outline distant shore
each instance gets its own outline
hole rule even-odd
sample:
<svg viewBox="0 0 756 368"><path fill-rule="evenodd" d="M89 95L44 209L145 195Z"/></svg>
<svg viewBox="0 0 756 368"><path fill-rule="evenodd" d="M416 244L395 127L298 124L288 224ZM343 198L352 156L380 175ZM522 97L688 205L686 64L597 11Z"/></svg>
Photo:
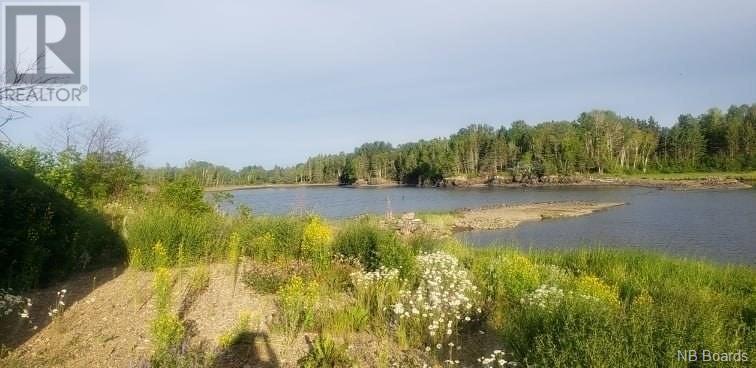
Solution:
<svg viewBox="0 0 756 368"><path fill-rule="evenodd" d="M616 176L558 177L553 176L543 177L540 181L534 180L515 182L497 179L474 178L470 179L456 178L445 179L439 185L426 187L461 188L492 187L515 188L530 187L534 188L547 187L629 186L676 190L734 189L744 189L753 188L751 183L756 182L756 172L746 172L742 173L678 173ZM204 188L205 192L215 192L272 188L323 187L331 187L342 186L348 188L379 188L400 187L404 186L415 187L415 185L404 184L396 182L385 182L380 184L364 184L342 185L338 183L298 183L276 184L234 185L223 185Z"/></svg>
<svg viewBox="0 0 756 368"><path fill-rule="evenodd" d="M245 185L226 185L207 187L203 188L205 192L221 192L225 191L246 190L256 189L273 188L286 188L309 187L334 187L340 185L337 183L293 183L291 184L267 184Z"/></svg>

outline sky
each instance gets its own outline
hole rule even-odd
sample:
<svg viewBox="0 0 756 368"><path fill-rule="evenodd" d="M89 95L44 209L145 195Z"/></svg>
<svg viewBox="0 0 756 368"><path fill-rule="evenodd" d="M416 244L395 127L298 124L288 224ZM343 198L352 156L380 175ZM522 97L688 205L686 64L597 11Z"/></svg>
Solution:
<svg viewBox="0 0 756 368"><path fill-rule="evenodd" d="M611 109L621 114L644 118L652 115L664 125L671 125L680 113L702 114L707 108L756 103L756 1L703 0L467 1L295 1L91 0L90 5L90 107L37 107L26 110L31 117L13 122L4 130L17 144L42 145L44 133L70 115L84 120L106 117L121 124L126 135L139 136L147 142L148 154L141 159L149 166L182 165L189 160L203 160L236 168L254 164L266 166L294 164L318 153L349 152L362 143L380 140L395 144L448 135L471 123L487 123L497 126L521 119L531 124L551 120L571 120L590 109Z"/></svg>

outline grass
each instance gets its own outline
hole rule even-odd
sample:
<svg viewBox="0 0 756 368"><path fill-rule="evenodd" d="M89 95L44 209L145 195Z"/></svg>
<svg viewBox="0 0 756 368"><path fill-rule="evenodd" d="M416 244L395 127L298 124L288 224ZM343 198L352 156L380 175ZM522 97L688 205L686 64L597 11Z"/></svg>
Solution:
<svg viewBox="0 0 756 368"><path fill-rule="evenodd" d="M174 281L173 275L169 269L161 266L156 270L153 285L153 290L156 314L151 323L150 331L153 345L153 352L151 360L152 365L158 367L169 367L174 366L178 354L178 350L184 339L185 328L178 316L171 311L171 304Z"/></svg>
<svg viewBox="0 0 756 368"><path fill-rule="evenodd" d="M677 361L677 350L705 349L724 352L753 351L756 340L756 300L753 296L756 289L756 273L750 267L716 265L701 261L680 260L641 251L598 249L582 249L566 251L534 251L522 253L509 249L475 251L466 255L477 275L478 280L490 294L488 321L513 350L518 360L549 367L610 366L620 361L629 366L686 366L685 362ZM515 275L531 274L528 281L492 276L490 265L516 270ZM529 260L512 263L505 260L520 257ZM548 291L533 289L537 285L544 285Z"/></svg>
<svg viewBox="0 0 756 368"><path fill-rule="evenodd" d="M227 349L233 345L239 342L244 334L249 332L249 327L251 320L251 314L247 312L242 312L233 328L220 336L219 339L218 345L220 349Z"/></svg>
<svg viewBox="0 0 756 368"><path fill-rule="evenodd" d="M307 354L298 361L298 366L305 368L322 368L320 367L346 368L352 366L352 361L347 352L347 347L344 345L338 345L330 338L321 335L316 338Z"/></svg>
<svg viewBox="0 0 756 368"><path fill-rule="evenodd" d="M521 251L511 248L475 249L450 239L441 240L428 235L401 237L369 217L342 221L338 230L316 216L218 218L210 213L192 217L173 210L158 209L142 218L143 224L131 224L129 246L135 252L150 253L137 266L175 263L165 255L177 249L189 263L215 259L227 260L236 273L243 257L249 258L242 281L257 292L275 294L279 312L274 322L277 330L292 338L307 330L348 337L357 332L390 339L403 348L414 350L433 364L453 364L464 344L460 336L478 328L491 331L509 360L549 367L606 366L625 361L627 366L686 366L676 359L678 350L751 351L756 344L756 273L753 268L721 265L666 257L648 252L612 249L579 249L567 251ZM181 331L170 313L161 315L155 324L164 332L155 335L157 347L177 344ZM341 359L339 349L329 340L317 340L302 365ZM446 213L430 213L417 216L429 223L447 224L455 215ZM440 250L449 256L438 267L421 260L424 254ZM429 310L412 310L438 293L445 295ZM460 295L466 302L443 307L452 295ZM476 287L474 292L462 286L466 281ZM143 245L144 241L158 240L150 248ZM665 174L667 178L683 178L682 174ZM155 218L174 214L173 219Z"/></svg>
<svg viewBox="0 0 756 368"><path fill-rule="evenodd" d="M411 361L438 366L475 365L477 358L465 353L480 350L469 337L485 330L492 349L481 357L489 366L502 357L528 365L555 367L646 366L686 367L689 363L677 359L677 351L689 350L756 354L756 272L752 266L720 265L704 261L680 259L644 251L595 248L523 251L513 248L472 248L453 239L441 239L428 235L400 236L371 217L340 221L338 228L316 216L221 216L197 205L174 206L163 201L137 209L124 225L131 267L155 271L152 289L156 311L150 326L153 366L171 367L189 364L185 348L188 333L179 313L173 312L173 291L176 279L188 273L186 299L192 301L209 287L208 262L227 262L234 274L233 289L238 278L257 294L268 294L277 307L271 333L282 333L290 344L305 334L317 336L298 364L311 367L359 364L343 344L351 344L367 337L409 353ZM244 315L218 341L220 351L229 347L249 331L249 315ZM454 214L429 213L417 216L429 223L447 224ZM408 358L371 352L385 362ZM748 366L749 362L727 362L727 366ZM663 174L668 178L681 178L683 174Z"/></svg>
<svg viewBox="0 0 756 368"><path fill-rule="evenodd" d="M287 335L293 336L302 331L313 326L315 319L317 305L319 297L319 285L314 281L306 281L297 276L293 276L277 293L280 313L277 324Z"/></svg>
<svg viewBox="0 0 756 368"><path fill-rule="evenodd" d="M431 211L429 212L420 212L416 214L416 217L421 220L425 223L435 228L446 229L452 227L455 223L458 217L455 213L451 212Z"/></svg>

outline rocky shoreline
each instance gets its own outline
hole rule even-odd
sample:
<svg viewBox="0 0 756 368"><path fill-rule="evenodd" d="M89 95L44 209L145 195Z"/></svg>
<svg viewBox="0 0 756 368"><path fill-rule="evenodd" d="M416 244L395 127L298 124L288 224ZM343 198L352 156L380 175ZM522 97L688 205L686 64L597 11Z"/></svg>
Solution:
<svg viewBox="0 0 756 368"><path fill-rule="evenodd" d="M510 205L505 204L473 209L462 209L444 214L436 214L431 216L441 217L441 221L426 220L414 213L406 213L396 218L392 217L384 220L384 224L402 234L429 233L436 235L449 235L457 232L479 230L496 230L513 228L524 222L531 221L537 221L582 216L624 205L626 203L608 202L565 201L567 202L546 202Z"/></svg>
<svg viewBox="0 0 756 368"><path fill-rule="evenodd" d="M484 187L524 188L553 187L630 186L677 190L733 189L745 189L752 188L752 184L738 178L715 176L692 179L664 179L608 177L558 176L544 176L540 178L522 178L498 177L490 178L476 178L454 177L445 178L433 184L417 185L386 181L378 183L358 182L351 185L342 185L335 183L266 184L252 185L233 185L210 187L203 188L205 192L216 192L270 188L325 187L370 188L383 188L409 186L414 187L467 188Z"/></svg>
<svg viewBox="0 0 756 368"><path fill-rule="evenodd" d="M537 179L523 179L516 181L510 178L495 177L491 179L468 179L460 177L447 178L441 181L437 186L447 188L482 187L509 187L513 188L526 187L558 187L583 186L587 187L594 186L633 186L662 189L683 190L718 189L747 189L753 186L735 178L712 177L697 179L659 179L637 178L605 177L555 176L545 176Z"/></svg>

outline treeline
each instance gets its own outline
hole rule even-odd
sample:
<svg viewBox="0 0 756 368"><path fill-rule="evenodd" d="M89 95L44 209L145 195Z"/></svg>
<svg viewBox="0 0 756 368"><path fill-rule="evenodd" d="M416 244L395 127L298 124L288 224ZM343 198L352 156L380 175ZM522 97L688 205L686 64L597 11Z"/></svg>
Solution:
<svg viewBox="0 0 756 368"><path fill-rule="evenodd" d="M183 175L190 175L206 186L221 185L246 185L268 183L353 183L358 181L370 183L395 182L410 184L435 184L446 178L455 177L514 180L533 179L539 180L544 176L568 176L572 175L726 170L730 171L751 170L756 164L756 104L730 107L726 112L713 108L698 116L683 114L672 127L661 127L653 117L642 119L621 116L611 111L594 111L583 113L575 120L545 122L532 126L522 121L514 121L509 128L478 124L471 125L446 138L437 138L394 146L385 142L365 143L350 153L319 155L292 167L277 167L267 170L259 166L247 166L238 171L202 161L190 161L184 168L170 167L143 170L148 182L157 183Z"/></svg>

